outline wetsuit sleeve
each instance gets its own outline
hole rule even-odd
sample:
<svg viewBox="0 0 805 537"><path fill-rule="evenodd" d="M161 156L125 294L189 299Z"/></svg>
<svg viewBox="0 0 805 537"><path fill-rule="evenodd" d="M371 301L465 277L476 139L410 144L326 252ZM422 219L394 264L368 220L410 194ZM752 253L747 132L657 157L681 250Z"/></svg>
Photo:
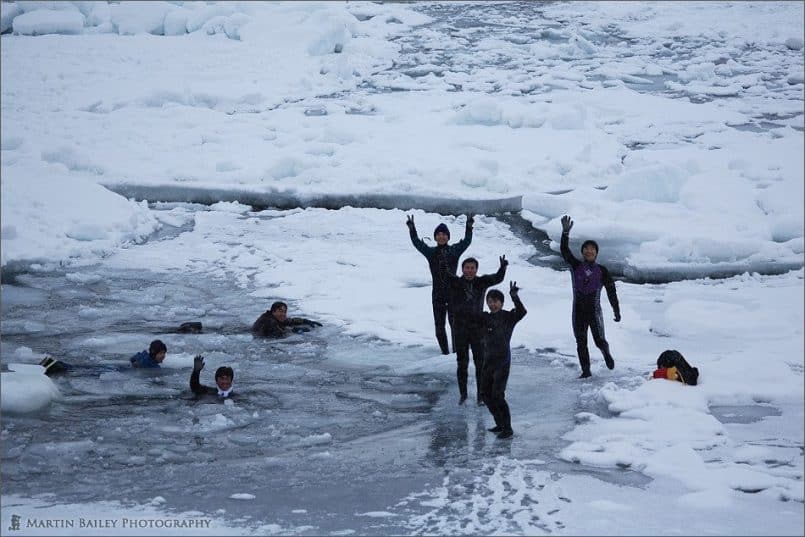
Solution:
<svg viewBox="0 0 805 537"><path fill-rule="evenodd" d="M459 258L463 252L468 248L471 243L473 234L472 227L467 225L464 238L453 246L454 255Z"/></svg>
<svg viewBox="0 0 805 537"><path fill-rule="evenodd" d="M251 330L253 334L260 336L269 336L268 329L267 317L270 313L266 312L259 317L252 326Z"/></svg>
<svg viewBox="0 0 805 537"><path fill-rule="evenodd" d="M527 313L527 311L519 297L519 294L512 297L515 307L512 311L514 316L514 324L520 321Z"/></svg>
<svg viewBox="0 0 805 537"><path fill-rule="evenodd" d="M409 230L410 238L412 243L417 250L430 261L432 254L432 249L425 244L417 235L416 229L413 225Z"/></svg>
<svg viewBox="0 0 805 537"><path fill-rule="evenodd" d="M191 374L190 381L190 387L192 392L196 394L205 394L208 390L206 386L200 384L199 379L200 374L200 370L193 370Z"/></svg>
<svg viewBox="0 0 805 537"><path fill-rule="evenodd" d="M503 281L506 271L507 267L508 266L504 265L499 267L498 271L494 274L490 275L486 275L489 281L489 286L495 285Z"/></svg>
<svg viewBox="0 0 805 537"><path fill-rule="evenodd" d="M601 266L603 284L606 290L607 296L613 310L613 313L620 317L619 301L618 300L615 283L609 272L605 267Z"/></svg>
<svg viewBox="0 0 805 537"><path fill-rule="evenodd" d="M492 274L486 274L482 276L475 278L481 282L481 288L484 293L487 289L503 281L506 271L506 266L501 266L496 273Z"/></svg>
<svg viewBox="0 0 805 537"><path fill-rule="evenodd" d="M569 246L569 233L563 232L561 236L560 245L560 251L563 258L570 266L574 268L578 266L581 262L571 253Z"/></svg>
<svg viewBox="0 0 805 537"><path fill-rule="evenodd" d="M287 326L296 326L309 324L311 322L307 319L305 318L301 318L293 317L291 318L287 318L285 322L286 327Z"/></svg>

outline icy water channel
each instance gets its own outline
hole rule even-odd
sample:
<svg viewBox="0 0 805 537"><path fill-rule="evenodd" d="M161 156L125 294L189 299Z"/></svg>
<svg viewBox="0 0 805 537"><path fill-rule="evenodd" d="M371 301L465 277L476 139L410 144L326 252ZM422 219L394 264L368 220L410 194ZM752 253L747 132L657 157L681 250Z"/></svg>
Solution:
<svg viewBox="0 0 805 537"><path fill-rule="evenodd" d="M453 483L466 477L466 497L474 494L474 476L493 458L541 459L554 475L583 469L556 459L563 432L573 427L573 416L581 410L606 414L599 404L565 388L568 372L550 365L547 357L516 350L513 367L538 367L544 381L537 390L513 379L509 391L513 400L534 402L544 416L538 431L519 431L514 441L500 441L485 430L491 421L485 407L459 407L453 374L396 374L387 367L355 366L376 356L401 362L428 357L426 351L341 335L327 327L280 341L253 340L242 314L243 291L227 282L108 270L95 266L63 273L2 274L2 362L22 346L59 357L77 366L73 371L55 379L64 397L36 416L2 416L2 476L4 493L29 497L49 493L54 501L83 503L107 500L146 502L161 497L167 510L203 512L247 528L273 523L301 535L354 531L361 534L406 534L405 520L420 507L403 499L439 483L449 474ZM188 387L192 356L203 352L208 363L201 382L211 385L214 368L227 362L235 368L238 398L225 404L195 400ZM130 369L127 358L157 336L168 342L169 355L161 371L153 372ZM645 479L630 471L601 471L600 478L639 486ZM203 319L203 334L178 334L173 331L182 321ZM253 500L231 499L232 494L253 494ZM164 326L145 319L169 318Z"/></svg>

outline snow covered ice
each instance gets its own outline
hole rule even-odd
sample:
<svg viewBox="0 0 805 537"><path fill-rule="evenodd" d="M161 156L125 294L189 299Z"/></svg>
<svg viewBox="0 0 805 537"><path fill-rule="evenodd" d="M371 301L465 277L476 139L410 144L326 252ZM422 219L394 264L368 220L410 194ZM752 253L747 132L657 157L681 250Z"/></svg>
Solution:
<svg viewBox="0 0 805 537"><path fill-rule="evenodd" d="M2 528L15 534L187 534L190 521L200 534L804 534L803 184L803 4L792 2L390 3L4 2L0 6L0 128L2 307ZM470 255L480 260L480 273L494 272L503 253L529 313L516 329L508 399L516 437L500 442L484 430L492 422L485 407L458 407L454 358L441 356L433 335L428 268L407 237L406 214L413 214L425 240L440 221L459 239L468 209L478 213ZM615 324L602 304L616 368L607 371L597 349L591 349L593 378L580 382L572 332L570 279L557 252L563 214L572 215L571 249L590 237L601 245L600 261L616 274L623 321ZM325 327L278 342L253 340L247 328L275 299L289 302L289 313L321 321ZM239 398L221 405L194 403L187 386L194 354L205 354L204 384L218 365L232 364ZM702 374L697 387L647 379L664 349L678 349ZM168 344L168 357L157 373L130 370L127 359L158 336ZM37 364L47 354L75 364L76 371L49 379ZM176 334L184 321L202 321L202 334ZM80 522L114 520L112 528Z"/></svg>

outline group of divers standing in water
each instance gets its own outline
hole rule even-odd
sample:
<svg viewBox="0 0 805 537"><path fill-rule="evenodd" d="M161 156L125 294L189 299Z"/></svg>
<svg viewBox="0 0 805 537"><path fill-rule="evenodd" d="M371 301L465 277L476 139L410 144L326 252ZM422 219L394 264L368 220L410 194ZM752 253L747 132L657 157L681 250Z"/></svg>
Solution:
<svg viewBox="0 0 805 537"><path fill-rule="evenodd" d="M478 260L470 256L461 262L461 276L456 275L460 257L472 242L474 220L473 215L468 213L464 239L449 245L450 231L443 222L434 229L435 246L428 246L417 234L413 216L408 216L406 222L413 245L427 260L433 280L432 304L436 338L443 355L450 354L445 321L450 325L452 345L457 361L457 378L460 396L458 403L463 406L468 398L468 379L469 357L471 351L475 372L477 404L486 406L494 419L496 425L488 430L502 439L511 438L513 434L510 412L505 396L511 362L510 342L515 326L527 313L515 281L510 281L509 294L515 307L509 311L502 308L506 298L500 290L489 288L503 281L508 263L504 255L500 256L500 266L495 274L478 275ZM609 369L614 369L614 361L605 337L600 298L602 287L606 291L616 322L620 322L620 310L614 281L605 267L597 263L598 243L587 239L581 246L581 261L569 250L569 233L574 223L567 214L562 218L561 255L570 267L573 292L572 324L581 371L580 379L591 376L587 334L589 330ZM255 321L251 329L255 337L282 338L292 332L305 332L321 323L303 318L287 316L287 304L277 301ZM234 370L227 366L218 367L214 376L216 387L200 384L200 374L205 365L203 355L194 357L194 364L190 379L190 388L194 394L228 398L233 395ZM167 345L158 339L151 342L149 349L131 356L130 361L135 368L159 368L167 353ZM42 363L49 373L67 365L47 357ZM187 332L200 332L201 323L184 323L180 329ZM489 311L483 310L484 298Z"/></svg>

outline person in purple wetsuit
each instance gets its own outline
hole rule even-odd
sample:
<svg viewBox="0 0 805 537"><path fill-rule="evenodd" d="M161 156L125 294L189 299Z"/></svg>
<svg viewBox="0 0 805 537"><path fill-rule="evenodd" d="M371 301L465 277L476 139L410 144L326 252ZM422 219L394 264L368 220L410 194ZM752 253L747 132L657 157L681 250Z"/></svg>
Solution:
<svg viewBox="0 0 805 537"><path fill-rule="evenodd" d="M621 318L615 283L607 269L596 262L599 249L595 240L585 240L581 247L582 260L577 259L569 250L569 233L574 223L567 214L561 218L562 234L560 244L561 255L570 266L573 292L572 324L576 343L578 356L582 372L579 378L591 377L589 351L587 341L587 330L591 331L595 345L601 350L608 369L614 369L614 360L610 352L609 345L605 337L603 318L600 302L601 287L606 289L607 296L614 313L614 322L620 322Z"/></svg>

